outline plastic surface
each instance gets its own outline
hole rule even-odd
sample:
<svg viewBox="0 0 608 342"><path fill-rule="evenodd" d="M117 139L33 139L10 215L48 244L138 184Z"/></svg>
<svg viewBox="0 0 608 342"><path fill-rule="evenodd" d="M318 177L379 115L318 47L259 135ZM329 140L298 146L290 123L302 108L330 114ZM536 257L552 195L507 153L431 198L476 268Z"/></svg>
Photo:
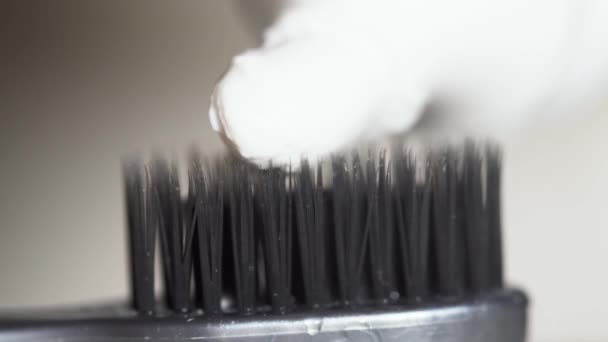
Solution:
<svg viewBox="0 0 608 342"><path fill-rule="evenodd" d="M374 310L321 312L316 316L294 313L283 315L257 315L249 317L235 317L225 316L214 318L192 315L175 315L164 317L141 317L125 309L109 308L68 313L48 314L44 317L26 319L15 316L0 319L0 341L58 340L63 341L189 341L194 340L217 341L357 341L498 342L521 342L525 341L527 299L523 293L517 290L508 290L465 302L441 305L423 306L417 308L392 306L383 311Z"/></svg>

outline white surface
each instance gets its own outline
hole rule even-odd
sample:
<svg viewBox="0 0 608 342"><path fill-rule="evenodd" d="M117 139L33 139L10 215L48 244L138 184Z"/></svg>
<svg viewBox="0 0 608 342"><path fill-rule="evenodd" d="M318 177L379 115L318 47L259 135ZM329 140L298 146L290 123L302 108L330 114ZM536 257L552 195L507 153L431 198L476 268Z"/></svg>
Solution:
<svg viewBox="0 0 608 342"><path fill-rule="evenodd" d="M605 245L608 240L608 154L606 150L608 142L608 107L594 115L546 127L530 130L518 141L508 144L505 165L505 212L507 267L508 278L514 283L526 287L532 296L532 311L531 326L533 341L608 341L608 329L605 323L608 316L608 274L605 270L608 260L608 250Z"/></svg>
<svg viewBox="0 0 608 342"><path fill-rule="evenodd" d="M0 47L12 47L0 56L0 82L0 296L0 308L79 303L126 296L127 285L120 157L128 153L160 146L183 152L192 141L206 150L217 150L221 144L207 125L208 96L231 56L248 47L253 40L241 29L231 8L224 1L184 1L179 3L162 1L125 2L120 0L89 3L91 7L76 6L80 1L22 6L17 13L0 8L1 24L12 26L11 34L25 37L19 40L0 39ZM505 181L506 202L505 207L508 278L532 291L532 342L607 342L608 274L605 270L607 261L608 199L608 109L594 114L551 126L531 130L507 146Z"/></svg>

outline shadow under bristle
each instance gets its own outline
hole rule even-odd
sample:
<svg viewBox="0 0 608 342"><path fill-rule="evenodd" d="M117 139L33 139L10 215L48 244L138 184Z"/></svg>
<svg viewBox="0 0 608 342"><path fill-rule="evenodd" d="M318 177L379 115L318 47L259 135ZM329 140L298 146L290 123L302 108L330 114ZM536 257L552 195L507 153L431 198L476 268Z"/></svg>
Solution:
<svg viewBox="0 0 608 342"><path fill-rule="evenodd" d="M126 197L130 241L132 308L143 314L153 314L157 308L154 297L154 262L156 240L160 240L166 309L178 313L202 310L204 315L272 313L358 306L408 305L445 300L457 300L502 288L503 280L500 213L500 150L494 145L468 142L460 146L453 146L430 152L420 162L409 152L392 154L390 161L385 152L370 153L363 157L356 153L350 158L340 155L331 158L331 177L325 180L319 163L315 168L304 160L296 173L289 168L260 170L240 160L223 159L204 164L199 157L192 158L188 174L188 197L181 198L176 165L158 158L147 164L137 159L124 164Z"/></svg>

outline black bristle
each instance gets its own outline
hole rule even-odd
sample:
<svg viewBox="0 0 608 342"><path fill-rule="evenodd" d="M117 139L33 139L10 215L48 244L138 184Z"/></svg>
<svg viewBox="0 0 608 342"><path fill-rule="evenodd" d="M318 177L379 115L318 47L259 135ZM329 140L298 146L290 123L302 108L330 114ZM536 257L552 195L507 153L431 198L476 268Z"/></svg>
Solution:
<svg viewBox="0 0 608 342"><path fill-rule="evenodd" d="M194 251L195 259L196 289L199 306L208 314L219 314L221 310L222 286L223 239L224 233L224 179L221 174L221 170L215 169L206 174L199 160L193 160L189 174L190 184L190 197L193 204L193 220L195 227Z"/></svg>
<svg viewBox="0 0 608 342"><path fill-rule="evenodd" d="M433 241L435 261L435 273L437 285L436 291L443 296L452 297L462 295L465 289L464 261L461 238L464 233L458 205L459 201L460 179L457 168L456 152L445 149L437 155L431 155L432 171L430 182L432 190Z"/></svg>
<svg viewBox="0 0 608 342"><path fill-rule="evenodd" d="M180 188L176 166L159 159L154 166L152 176L154 185L153 189L158 208L161 247L163 252L164 268L168 305L170 309L180 312L187 312L190 307L190 288L192 268L192 258L191 249L194 232L191 215L185 212L187 207L181 197Z"/></svg>
<svg viewBox="0 0 608 342"><path fill-rule="evenodd" d="M488 146L485 154L487 163L486 172L486 209L488 222L488 226L490 230L490 240L489 244L490 252L490 263L489 268L491 273L490 280L491 287L499 288L503 286L503 265L501 207L501 153L497 146Z"/></svg>
<svg viewBox="0 0 608 342"><path fill-rule="evenodd" d="M429 271L430 218L431 192L430 181L423 184L417 184L417 165L414 157L407 153L396 160L394 184L395 211L398 243L401 258L400 262L402 266L399 273L403 278L404 285L401 292L411 301L420 301L428 295ZM430 165L427 161L424 170L425 181L430 179Z"/></svg>
<svg viewBox="0 0 608 342"><path fill-rule="evenodd" d="M147 168L137 161L136 161L124 164L125 178L127 213L130 252L132 305L138 312L149 315L154 313L155 304L154 283L154 263L157 228L157 220L150 187L150 176Z"/></svg>
<svg viewBox="0 0 608 342"><path fill-rule="evenodd" d="M285 312L292 303L291 283L292 279L292 251L294 220L293 209L293 196L287 191L294 186L288 171L276 169L261 173L261 178L258 187L258 192L262 223L261 232L263 240L265 279L268 289L267 295L274 312Z"/></svg>
<svg viewBox="0 0 608 342"><path fill-rule="evenodd" d="M365 223L365 205L362 194L363 188L363 177L360 162L356 154L352 166L348 165L344 157L333 157L333 172L334 176L332 188L333 212L333 230L334 236L338 290L339 299L345 304L349 305L355 302L361 294L363 269L368 243L368 235Z"/></svg>
<svg viewBox="0 0 608 342"><path fill-rule="evenodd" d="M235 280L235 295L237 303L238 312L245 314L252 314L255 309L256 296L257 290L256 255L256 230L254 226L254 210L253 175L249 165L235 161L231 166L231 177L228 193L229 191L230 224L232 244L233 265Z"/></svg>
<svg viewBox="0 0 608 342"><path fill-rule="evenodd" d="M484 276L488 255L486 252L487 234L487 230L485 226L485 218L486 212L483 205L482 178L482 161L477 152L475 145L467 143L464 152L463 181L463 201L465 204L465 213L466 241L468 285L474 292L482 289L487 285L487 280Z"/></svg>
<svg viewBox="0 0 608 342"><path fill-rule="evenodd" d="M303 161L299 173L296 178L294 193L295 199L295 206L296 226L299 257L301 264L301 274L297 279L301 280L304 288L304 300L307 305L314 307L328 303L329 297L327 266L328 266L326 237L328 233L325 214L325 197L323 191L323 182L321 170L315 173L307 161Z"/></svg>
<svg viewBox="0 0 608 342"><path fill-rule="evenodd" d="M130 243L133 307L142 314L154 314L154 262L156 241L160 240L162 263L165 277L164 292L168 310L178 313L201 309L204 315L236 314L247 315L270 310L276 314L324 308L420 303L446 298L454 300L499 289L503 286L500 211L501 156L497 146L468 142L462 146L447 147L418 157L407 151L391 155L390 161L385 152L370 153L363 159L356 153L351 157L333 156L329 180L321 170L322 161L313 166L305 159L296 172L289 168L260 170L240 160L226 159L204 164L198 157L192 160L188 174L188 198L182 198L175 164L159 159L147 165L137 162L125 164L125 175Z"/></svg>
<svg viewBox="0 0 608 342"><path fill-rule="evenodd" d="M374 300L385 301L390 299L392 293L396 293L393 269L392 250L390 246L393 239L393 233L392 204L390 198L390 171L387 169L385 152L380 152L377 167L376 162L370 152L367 162L367 190L368 198L367 219L365 224L368 225L369 238L370 271L372 286L372 297Z"/></svg>
<svg viewBox="0 0 608 342"><path fill-rule="evenodd" d="M466 236L465 240L468 266L467 266L469 286L472 291L480 291L490 288L498 288L502 286L502 260L501 239L500 212L499 207L500 175L499 171L500 165L500 158L499 151L495 149L484 149L469 141L464 147L464 156L463 175L464 181L463 188L464 195L462 200L465 205L465 222Z"/></svg>

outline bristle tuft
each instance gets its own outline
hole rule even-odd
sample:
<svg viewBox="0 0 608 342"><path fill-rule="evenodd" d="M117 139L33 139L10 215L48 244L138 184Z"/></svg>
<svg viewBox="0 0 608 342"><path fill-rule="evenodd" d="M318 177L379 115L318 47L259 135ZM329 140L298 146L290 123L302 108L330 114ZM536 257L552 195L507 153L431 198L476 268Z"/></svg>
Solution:
<svg viewBox="0 0 608 342"><path fill-rule="evenodd" d="M165 309L178 313L200 310L206 315L238 314L249 315L264 312L283 314L296 310L357 306L403 305L447 299L454 300L499 289L503 286L500 210L501 154L495 145L468 142L461 146L446 147L417 158L408 151L390 154L386 152L332 156L329 177L321 171L321 162L313 166L304 159L297 172L288 167L260 170L240 160L226 159L205 162L199 157L192 157L188 172L187 197L182 199L176 165L159 158L148 164L135 160L124 164L130 245L133 307L142 314L153 314L157 306L154 300L154 263L156 242L160 241L164 280Z"/></svg>

